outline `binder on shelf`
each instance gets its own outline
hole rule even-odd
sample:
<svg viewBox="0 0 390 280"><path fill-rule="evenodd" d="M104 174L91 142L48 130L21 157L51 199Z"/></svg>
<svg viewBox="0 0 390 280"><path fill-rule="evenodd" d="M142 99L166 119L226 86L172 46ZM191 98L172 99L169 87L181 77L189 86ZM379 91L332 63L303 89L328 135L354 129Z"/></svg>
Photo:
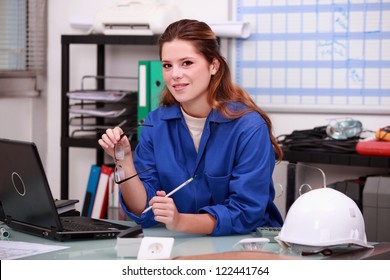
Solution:
<svg viewBox="0 0 390 280"><path fill-rule="evenodd" d="M120 207L119 198L119 185L115 183L114 177L114 173L112 173L109 179L109 194L108 203L108 207Z"/></svg>
<svg viewBox="0 0 390 280"><path fill-rule="evenodd" d="M107 217L108 197L109 178L114 171L114 168L107 165L102 165L98 184L95 199L93 205L91 217L94 218L99 219L103 219Z"/></svg>
<svg viewBox="0 0 390 280"><path fill-rule="evenodd" d="M126 213L125 213L121 207L119 200L119 185L115 183L114 178L114 173L112 173L109 180L109 197L108 202L107 217L108 219L117 220L123 220L130 221L131 219L127 217Z"/></svg>
<svg viewBox="0 0 390 280"><path fill-rule="evenodd" d="M84 200L82 212L82 216L91 217L92 210L98 184L100 175L101 169L100 167L96 165L92 165L91 168L89 178L88 180L86 192Z"/></svg>
<svg viewBox="0 0 390 280"><path fill-rule="evenodd" d="M146 60L138 62L138 73L139 77L138 84L138 110L137 114L138 118L138 123L143 123L146 118L147 114L151 111L157 108L159 103L160 98L160 94L165 85L163 78L161 61L157 60ZM138 136L140 133L142 128L141 125L138 129Z"/></svg>
<svg viewBox="0 0 390 280"><path fill-rule="evenodd" d="M157 60L152 60L154 61L149 61L150 69L150 111L152 111L158 107L160 99L160 94L165 85L163 78L162 71L162 66L161 61Z"/></svg>

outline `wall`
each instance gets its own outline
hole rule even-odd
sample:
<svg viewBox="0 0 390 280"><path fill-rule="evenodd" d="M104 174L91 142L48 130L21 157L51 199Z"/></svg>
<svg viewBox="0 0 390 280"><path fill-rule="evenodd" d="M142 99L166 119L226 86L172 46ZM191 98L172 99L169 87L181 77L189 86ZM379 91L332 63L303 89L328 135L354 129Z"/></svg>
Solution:
<svg viewBox="0 0 390 280"><path fill-rule="evenodd" d="M1 114L0 121L0 138L13 139L21 141L34 141L38 148L42 156L42 160L45 167L46 163L47 148L47 128L46 123L47 119L46 108L46 93L44 90L39 98L23 98L19 97L15 98L0 98L0 110Z"/></svg>
<svg viewBox="0 0 390 280"><path fill-rule="evenodd" d="M32 124L31 116L32 114L32 104L31 99L23 98L2 98L0 101L0 110L1 114L0 123L1 132L0 137L5 138L23 140L27 139L30 140L32 136L32 130L31 132ZM11 107L15 110L10 110ZM14 109L17 108L17 110Z"/></svg>

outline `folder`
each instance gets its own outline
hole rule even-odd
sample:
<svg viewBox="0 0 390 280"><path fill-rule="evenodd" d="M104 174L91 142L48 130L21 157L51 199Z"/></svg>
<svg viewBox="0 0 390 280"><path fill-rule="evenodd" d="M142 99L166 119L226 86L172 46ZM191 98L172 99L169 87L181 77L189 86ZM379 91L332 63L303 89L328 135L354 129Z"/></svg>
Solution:
<svg viewBox="0 0 390 280"><path fill-rule="evenodd" d="M114 168L106 165L102 165L98 184L92 210L91 217L97 219L103 219L107 218L108 196L109 179L111 175L114 171Z"/></svg>
<svg viewBox="0 0 390 280"><path fill-rule="evenodd" d="M100 175L101 169L100 167L96 165L92 165L91 168L87 186L86 193L84 200L82 212L82 216L91 217L92 210L96 192Z"/></svg>
<svg viewBox="0 0 390 280"><path fill-rule="evenodd" d="M145 120L148 113L158 107L160 99L160 94L165 85L163 78L162 71L162 66L161 61L157 60L146 60L138 62L138 73L139 77L138 84L138 109L137 113L138 119L138 123L143 123ZM138 135L139 137L142 128L141 125L138 129Z"/></svg>
<svg viewBox="0 0 390 280"><path fill-rule="evenodd" d="M114 175L115 177L114 173L112 173L109 179L109 192L108 207L120 207L119 198L119 185L116 183L115 182Z"/></svg>
<svg viewBox="0 0 390 280"><path fill-rule="evenodd" d="M150 111L152 111L155 109L159 106L160 98L160 94L165 85L162 73L162 66L161 61L150 61Z"/></svg>

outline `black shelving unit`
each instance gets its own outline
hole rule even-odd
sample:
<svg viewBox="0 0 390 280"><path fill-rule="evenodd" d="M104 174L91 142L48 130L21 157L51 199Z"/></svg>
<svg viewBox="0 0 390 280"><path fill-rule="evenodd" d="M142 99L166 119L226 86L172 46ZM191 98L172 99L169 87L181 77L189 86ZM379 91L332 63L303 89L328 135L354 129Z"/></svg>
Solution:
<svg viewBox="0 0 390 280"><path fill-rule="evenodd" d="M334 153L328 153L308 150L302 151L283 149L284 155L283 160L289 162L287 169L287 187L288 185L286 196L286 210L288 211L295 200L296 163L302 162L303 163L311 163L335 165L380 168L386 168L390 170L390 157L384 156L376 156L362 155L355 153L346 154Z"/></svg>
<svg viewBox="0 0 390 280"><path fill-rule="evenodd" d="M90 148L96 149L96 164L100 165L104 163L104 153L100 148L97 142L99 136L79 137L70 137L69 132L69 108L70 102L66 95L70 88L70 45L74 44L83 45L96 45L97 51L97 63L96 76L105 76L105 45L157 45L158 40L158 36L145 36L113 35L61 35L61 98L61 194L61 199L68 199L69 191L69 150L71 147ZM105 90L105 79L97 79L97 90ZM97 124L103 120L97 118Z"/></svg>

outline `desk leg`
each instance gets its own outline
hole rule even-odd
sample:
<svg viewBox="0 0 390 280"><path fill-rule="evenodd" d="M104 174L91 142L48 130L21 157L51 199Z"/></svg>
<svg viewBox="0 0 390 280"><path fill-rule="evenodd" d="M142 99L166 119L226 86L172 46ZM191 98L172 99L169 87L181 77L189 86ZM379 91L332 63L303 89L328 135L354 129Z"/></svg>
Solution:
<svg viewBox="0 0 390 280"><path fill-rule="evenodd" d="M296 182L295 184L296 178L296 163L288 163L287 168L287 181L286 200L286 214L295 200L295 196Z"/></svg>

